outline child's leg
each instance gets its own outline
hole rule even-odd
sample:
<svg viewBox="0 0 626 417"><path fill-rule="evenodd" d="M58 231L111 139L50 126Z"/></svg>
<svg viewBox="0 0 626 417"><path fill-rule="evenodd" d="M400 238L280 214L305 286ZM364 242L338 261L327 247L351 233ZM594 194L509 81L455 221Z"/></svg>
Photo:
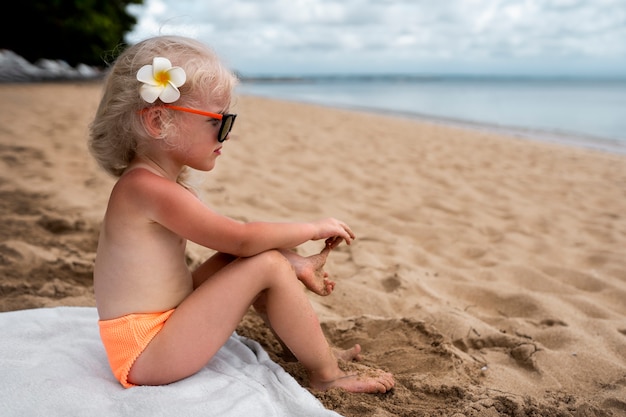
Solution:
<svg viewBox="0 0 626 417"><path fill-rule="evenodd" d="M268 316L273 328L308 371L312 388L319 389L341 387L350 391L371 392L383 392L393 387L393 376L378 370L364 375L347 375L339 369L337 362L323 334L316 316L289 263L278 251L269 251L253 257L237 259L216 272L181 303L162 329L136 361L129 375L129 380L134 383L147 385L166 384L189 376L200 370L228 339L250 306L260 293L265 293Z"/></svg>
<svg viewBox="0 0 626 417"><path fill-rule="evenodd" d="M254 304L255 310L269 327L275 337L280 344L283 350L282 359L288 362L294 362L298 360L293 353L289 349L272 328L267 315L266 300L264 294L261 294ZM340 349L336 347L332 347L332 350L336 358L345 361L360 361L362 358L360 354L361 352L361 346L356 343L353 347L346 349Z"/></svg>
<svg viewBox="0 0 626 417"><path fill-rule="evenodd" d="M329 280L324 268L329 253L342 242L341 238L331 238L326 241L323 249L317 254L305 257L292 250L280 250L293 267L298 278L310 290L319 295L329 295L334 288L335 283ZM194 280L194 288L196 288L210 276L237 258L232 255L221 253L216 253L196 269L193 274ZM273 330L268 320L265 304L265 298L262 294L254 304L255 309L270 328L283 349L283 360L292 361L298 360ZM361 361L361 345L355 344L352 348L346 349L332 348L336 358L346 361Z"/></svg>
<svg viewBox="0 0 626 417"><path fill-rule="evenodd" d="M287 258L294 269L299 280L310 290L319 295L324 296L331 294L335 286L335 282L328 279L328 273L323 269L330 251L339 245L343 239L340 238L332 238L327 240L324 248L317 254L305 257L292 250L279 250ZM253 305L256 311L270 328L283 349L283 360L288 361L297 361L296 357L287 347L272 328L267 317L265 296L261 295ZM333 347L333 352L337 358L347 361L357 360L361 359L360 353L361 349L360 345L356 344L351 348L343 350Z"/></svg>
<svg viewBox="0 0 626 417"><path fill-rule="evenodd" d="M338 367L337 358L348 360L358 359L361 348L357 345L347 350L332 349L325 338L316 315L304 291L300 289L292 293L292 297L299 299L300 308L310 319L309 326L300 329L296 320L287 319L283 321L282 313L273 313L281 301L272 299L272 293L268 292L262 293L255 303L263 304L269 324L283 345L300 361L307 371L311 388L321 390L325 390L335 387L341 388L354 392L385 392L394 386L394 380L392 375L377 369L365 368L361 373L347 374ZM318 266L318 260L313 258L313 264ZM286 323L288 327L283 330L281 326ZM323 256L325 262L327 251ZM302 259L310 259L315 257L310 257ZM329 250L335 247L331 245ZM326 252L326 248L321 252Z"/></svg>

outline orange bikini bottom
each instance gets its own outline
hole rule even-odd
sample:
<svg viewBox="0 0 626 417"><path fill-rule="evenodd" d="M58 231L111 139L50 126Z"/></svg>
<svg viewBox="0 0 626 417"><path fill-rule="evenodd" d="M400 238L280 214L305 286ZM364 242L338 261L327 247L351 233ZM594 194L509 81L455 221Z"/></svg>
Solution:
<svg viewBox="0 0 626 417"><path fill-rule="evenodd" d="M110 367L114 375L124 388L136 386L127 380L129 372L135 361L161 329L174 310L172 309L164 312L132 314L109 320L99 320L100 335L106 351Z"/></svg>

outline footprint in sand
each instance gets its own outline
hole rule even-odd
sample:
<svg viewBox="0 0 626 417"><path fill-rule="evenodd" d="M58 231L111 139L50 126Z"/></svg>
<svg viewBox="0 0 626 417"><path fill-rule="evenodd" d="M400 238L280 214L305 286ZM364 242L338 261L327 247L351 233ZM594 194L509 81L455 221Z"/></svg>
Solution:
<svg viewBox="0 0 626 417"><path fill-rule="evenodd" d="M387 293L390 293L395 291L400 288L401 288L402 284L402 282L400 278L397 274L394 274L394 275L383 280L382 283L383 287Z"/></svg>
<svg viewBox="0 0 626 417"><path fill-rule="evenodd" d="M503 350L521 366L527 369L534 370L538 370L534 357L535 353L541 350L538 344L529 339L510 335L502 333L495 333L487 335L481 335L475 332L473 336L457 339L453 341L454 346L458 348L463 352L468 353L472 350Z"/></svg>

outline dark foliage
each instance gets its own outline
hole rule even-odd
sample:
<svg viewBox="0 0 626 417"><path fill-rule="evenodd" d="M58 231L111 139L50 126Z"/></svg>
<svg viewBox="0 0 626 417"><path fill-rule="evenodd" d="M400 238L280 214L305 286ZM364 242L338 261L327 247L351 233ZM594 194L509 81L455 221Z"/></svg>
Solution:
<svg viewBox="0 0 626 417"><path fill-rule="evenodd" d="M0 49L11 50L31 62L41 59L62 60L73 66L80 63L100 67L105 66L104 57L124 42L124 36L137 23L136 18L127 12L127 5L132 4L143 4L143 0L19 0L12 1L10 7L5 8L7 22L0 26Z"/></svg>

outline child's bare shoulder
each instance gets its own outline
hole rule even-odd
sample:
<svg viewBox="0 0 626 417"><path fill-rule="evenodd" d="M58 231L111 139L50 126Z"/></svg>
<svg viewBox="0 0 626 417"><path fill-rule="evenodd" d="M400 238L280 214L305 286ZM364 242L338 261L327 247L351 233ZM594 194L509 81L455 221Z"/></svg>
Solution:
<svg viewBox="0 0 626 417"><path fill-rule="evenodd" d="M111 195L112 199L139 200L153 199L159 195L175 192L176 188L178 188L176 183L168 179L154 173L149 170L141 168L135 168L123 174L117 181L113 188Z"/></svg>
<svg viewBox="0 0 626 417"><path fill-rule="evenodd" d="M130 210L137 210L144 211L151 216L162 217L157 213L171 212L175 212L185 206L189 206L192 201L194 202L199 199L191 193L185 188L173 180L164 177L150 170L142 168L133 168L122 175L118 180L112 192L110 200L121 207L126 207Z"/></svg>

